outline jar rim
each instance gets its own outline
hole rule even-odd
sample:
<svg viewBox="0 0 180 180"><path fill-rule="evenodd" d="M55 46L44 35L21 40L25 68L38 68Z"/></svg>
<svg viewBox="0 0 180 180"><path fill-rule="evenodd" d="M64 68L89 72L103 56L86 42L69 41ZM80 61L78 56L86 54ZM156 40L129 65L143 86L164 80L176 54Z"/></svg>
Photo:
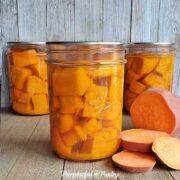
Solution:
<svg viewBox="0 0 180 180"><path fill-rule="evenodd" d="M161 48L168 47L174 47L175 44L170 42L134 42L127 44L127 46L125 47L130 48L156 48L156 47L158 48L163 47Z"/></svg>
<svg viewBox="0 0 180 180"><path fill-rule="evenodd" d="M31 41L14 41L10 42L7 42L7 45L44 45L47 43L45 42L39 42L33 41L35 42Z"/></svg>

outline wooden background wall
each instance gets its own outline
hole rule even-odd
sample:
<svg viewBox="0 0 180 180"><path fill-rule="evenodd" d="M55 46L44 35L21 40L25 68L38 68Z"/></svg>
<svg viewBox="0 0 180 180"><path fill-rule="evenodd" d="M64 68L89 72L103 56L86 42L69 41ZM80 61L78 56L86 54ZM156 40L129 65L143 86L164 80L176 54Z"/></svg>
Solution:
<svg viewBox="0 0 180 180"><path fill-rule="evenodd" d="M0 0L0 47L4 47L6 41L59 41L57 40L66 41L70 40L95 41L120 41L126 43L136 41L168 41L175 42L176 35L180 33L180 0ZM0 67L2 63L2 77L1 106L4 107L9 106L9 101L7 79L5 60L0 59ZM174 87L174 92L180 96L180 64L177 59L175 66ZM0 58L3 50L0 49ZM179 55L179 62L180 60L180 52Z"/></svg>

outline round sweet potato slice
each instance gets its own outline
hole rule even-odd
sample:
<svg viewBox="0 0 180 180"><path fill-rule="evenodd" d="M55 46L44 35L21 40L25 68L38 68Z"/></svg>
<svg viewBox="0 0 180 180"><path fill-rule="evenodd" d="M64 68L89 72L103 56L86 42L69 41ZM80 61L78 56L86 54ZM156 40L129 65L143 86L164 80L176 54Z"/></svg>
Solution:
<svg viewBox="0 0 180 180"><path fill-rule="evenodd" d="M121 143L124 149L131 151L144 152L152 152L152 145L155 139L159 137L169 136L169 134L165 132L151 130L141 129L132 129L128 130L122 131L121 136Z"/></svg>
<svg viewBox="0 0 180 180"><path fill-rule="evenodd" d="M157 157L162 163L168 167L176 170L180 170L180 140L173 137L158 137L154 142L152 148L153 152L155 153Z"/></svg>
<svg viewBox="0 0 180 180"><path fill-rule="evenodd" d="M119 168L124 170L125 171L135 173L139 173L148 172L152 170L156 163L155 156L151 154L146 153L134 152L129 151L125 150L120 152L112 156L112 159L113 161Z"/></svg>

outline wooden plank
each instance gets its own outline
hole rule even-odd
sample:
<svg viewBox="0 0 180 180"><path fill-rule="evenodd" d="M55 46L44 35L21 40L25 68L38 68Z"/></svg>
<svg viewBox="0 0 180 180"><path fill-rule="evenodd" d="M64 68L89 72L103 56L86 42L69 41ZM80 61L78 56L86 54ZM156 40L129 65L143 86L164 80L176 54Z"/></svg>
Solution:
<svg viewBox="0 0 180 180"><path fill-rule="evenodd" d="M157 41L158 37L158 28L159 10L159 6L160 0L147 0L149 1L143 0L133 0L132 3L132 15L131 40L132 42L139 41Z"/></svg>
<svg viewBox="0 0 180 180"><path fill-rule="evenodd" d="M80 41L102 41L103 39L103 30L104 26L103 21L103 0L90 0L92 1L86 0L75 0L75 40Z"/></svg>
<svg viewBox="0 0 180 180"><path fill-rule="evenodd" d="M175 42L175 38L176 34L180 34L180 1L178 0L161 0L160 6L159 23L159 41L168 42Z"/></svg>
<svg viewBox="0 0 180 180"><path fill-rule="evenodd" d="M74 40L74 0L54 0L52 1L47 1L47 40L50 41L70 41Z"/></svg>
<svg viewBox="0 0 180 180"><path fill-rule="evenodd" d="M39 121L39 117L38 116L34 117L28 116L22 116L16 115L14 114L11 118L11 122L13 126L9 129L10 128L5 129L9 131L7 131L0 136L0 155L1 153L0 160L0 179L5 179L14 165L18 158L21 157L23 151L27 143L29 138L31 137L32 133L34 130ZM5 120L0 123L2 123L2 127L4 126L3 123L5 123L6 120Z"/></svg>
<svg viewBox="0 0 180 180"><path fill-rule="evenodd" d="M27 145L21 155L21 156L16 162L10 173L7 177L6 179L8 180L21 179L44 179L42 180L51 179L60 179L62 171L63 165L63 160L60 159L52 152L50 144L49 125L49 116L41 116L41 120L29 140Z"/></svg>
<svg viewBox="0 0 180 180"><path fill-rule="evenodd" d="M19 35L19 40L22 41L45 41L46 39L46 0L29 0L31 1L23 0L17 0L18 7L18 17Z"/></svg>
<svg viewBox="0 0 180 180"><path fill-rule="evenodd" d="M176 42L177 44L177 48L176 52L177 56L174 67L174 76L173 91L175 94L180 96L180 80L179 82L180 74L180 38L176 35L179 34L180 34L180 1L178 0L161 0L160 7L159 27L159 41L166 42Z"/></svg>
<svg viewBox="0 0 180 180"><path fill-rule="evenodd" d="M104 0L104 7L103 22L104 26L103 31L103 40L106 41L120 41L126 43L130 41L130 30L131 24L130 26L131 20L131 0Z"/></svg>
<svg viewBox="0 0 180 180"><path fill-rule="evenodd" d="M2 65L2 79L1 98L1 107L8 107L10 103L9 102L9 92L7 74L7 70L6 59L4 58L2 58L2 49L5 45L7 41L14 41L18 40L18 35L17 16L17 5L16 0L1 0L1 4L0 8L1 14L1 28L0 47L0 61ZM0 67L1 69L1 65Z"/></svg>

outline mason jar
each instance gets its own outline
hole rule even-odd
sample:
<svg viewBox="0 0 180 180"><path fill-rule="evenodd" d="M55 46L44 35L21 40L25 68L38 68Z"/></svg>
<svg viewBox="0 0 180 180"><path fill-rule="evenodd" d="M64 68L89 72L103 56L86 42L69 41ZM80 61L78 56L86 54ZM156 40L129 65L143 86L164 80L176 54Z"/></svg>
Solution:
<svg viewBox="0 0 180 180"><path fill-rule="evenodd" d="M40 115L49 113L48 98L48 93L47 70L47 64L45 63L46 55L45 48L47 43L41 42L8 42L6 50L8 65L8 72L9 78L10 92L11 102L12 108L16 113L24 115Z"/></svg>
<svg viewBox="0 0 180 180"><path fill-rule="evenodd" d="M124 47L121 43L113 42L47 42L48 59L47 62L48 63L50 103L50 116L51 142L53 150L62 158L72 160L93 160L105 158L110 156L118 150L120 143L120 133L122 125L123 90L124 76L124 65L126 61L124 59Z"/></svg>
<svg viewBox="0 0 180 180"><path fill-rule="evenodd" d="M129 111L132 104L137 96L148 88L154 87L157 88L165 89L171 91L172 89L173 68L174 62L174 45L170 43L132 43L127 46L127 52L126 56L127 62L126 66L125 85L125 107L127 111Z"/></svg>

